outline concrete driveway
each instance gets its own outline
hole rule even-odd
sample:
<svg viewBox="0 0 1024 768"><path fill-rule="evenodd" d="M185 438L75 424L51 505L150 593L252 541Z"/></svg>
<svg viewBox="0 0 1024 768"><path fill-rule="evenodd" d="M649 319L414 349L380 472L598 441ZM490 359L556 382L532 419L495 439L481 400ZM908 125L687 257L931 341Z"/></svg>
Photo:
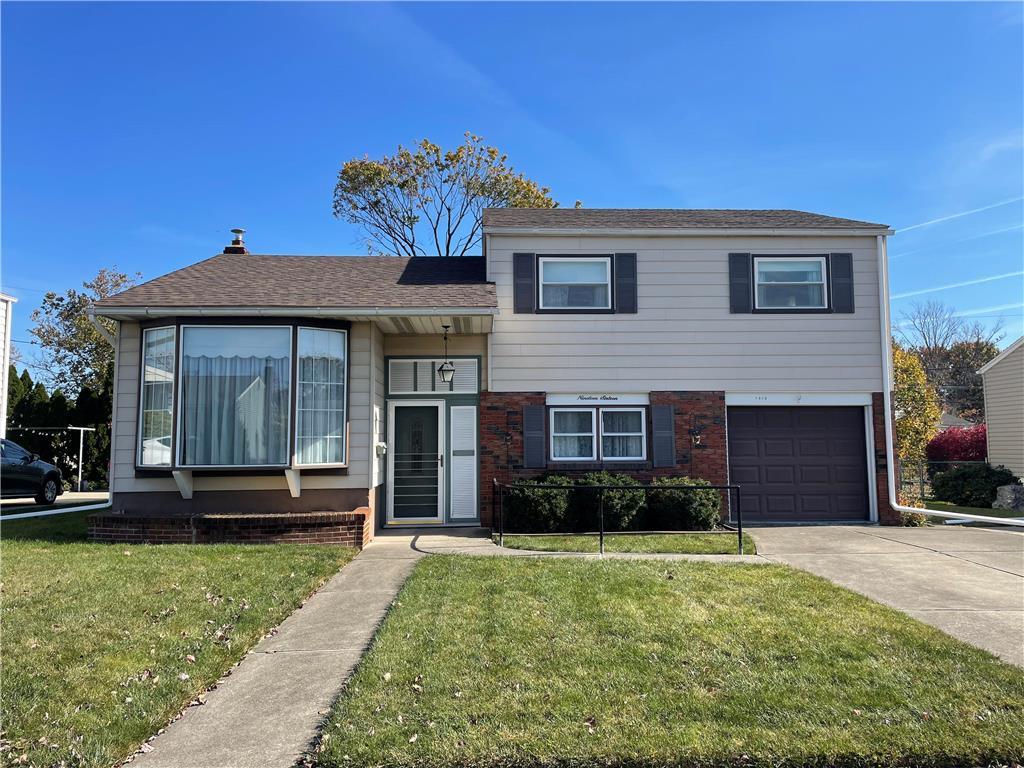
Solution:
<svg viewBox="0 0 1024 768"><path fill-rule="evenodd" d="M897 528L862 526L758 527L749 531L755 539L759 556L804 569L900 610L951 635L986 650L1016 665L1024 666L1024 533L979 528Z"/></svg>

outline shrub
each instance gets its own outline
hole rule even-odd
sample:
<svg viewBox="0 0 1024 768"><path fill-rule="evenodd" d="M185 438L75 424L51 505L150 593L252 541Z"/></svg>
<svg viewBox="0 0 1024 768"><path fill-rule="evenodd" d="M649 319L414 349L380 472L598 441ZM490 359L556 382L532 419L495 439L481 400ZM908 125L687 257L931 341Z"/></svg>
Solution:
<svg viewBox="0 0 1024 768"><path fill-rule="evenodd" d="M670 490L679 487L698 487L711 485L706 480L684 477L676 478L657 478L652 484L659 487L649 492L645 527L654 530L711 530L721 521L721 492L712 489L692 491Z"/></svg>
<svg viewBox="0 0 1024 768"><path fill-rule="evenodd" d="M572 493L569 514L577 530L598 530L600 491L590 490L586 486L638 486L639 482L627 475L602 471L589 473L578 478L576 482L577 489ZM604 509L605 531L627 530L638 520L645 501L645 492L641 489L633 490L622 489L604 491Z"/></svg>
<svg viewBox="0 0 1024 768"><path fill-rule="evenodd" d="M506 489L504 497L504 522L506 530L533 533L565 532L569 527L569 518L568 513L570 492L556 489L523 487L514 487ZM525 480L517 481L517 485L526 486L544 484L562 485L568 487L573 485L571 479L560 476L550 476L539 480Z"/></svg>
<svg viewBox="0 0 1024 768"><path fill-rule="evenodd" d="M930 462L948 462L985 461L987 457L987 448L986 441L987 429L984 424L971 427L957 428L950 428L939 433L928 442L926 450L927 457ZM935 471L942 471L941 465Z"/></svg>
<svg viewBox="0 0 1024 768"><path fill-rule="evenodd" d="M933 495L936 499L962 506L990 508L996 496L997 487L1019 483L1018 479L1009 470L1002 466L996 467L986 464L975 464L960 467L936 474L932 482Z"/></svg>

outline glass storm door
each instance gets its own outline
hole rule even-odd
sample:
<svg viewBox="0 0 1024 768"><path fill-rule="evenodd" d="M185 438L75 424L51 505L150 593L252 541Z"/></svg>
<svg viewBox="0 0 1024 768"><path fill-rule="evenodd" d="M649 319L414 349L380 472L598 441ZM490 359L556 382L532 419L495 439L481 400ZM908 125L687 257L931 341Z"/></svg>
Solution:
<svg viewBox="0 0 1024 768"><path fill-rule="evenodd" d="M399 523L443 522L444 476L443 401L391 401L389 408L388 472L389 476L388 522Z"/></svg>

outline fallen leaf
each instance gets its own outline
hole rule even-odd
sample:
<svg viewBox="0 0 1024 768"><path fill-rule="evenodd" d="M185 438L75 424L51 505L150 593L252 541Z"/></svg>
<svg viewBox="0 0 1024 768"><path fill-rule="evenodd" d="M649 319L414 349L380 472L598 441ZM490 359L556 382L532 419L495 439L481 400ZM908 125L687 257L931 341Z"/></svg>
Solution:
<svg viewBox="0 0 1024 768"><path fill-rule="evenodd" d="M416 742L418 738L418 734L414 734L414 735L410 737L409 742L411 744Z"/></svg>

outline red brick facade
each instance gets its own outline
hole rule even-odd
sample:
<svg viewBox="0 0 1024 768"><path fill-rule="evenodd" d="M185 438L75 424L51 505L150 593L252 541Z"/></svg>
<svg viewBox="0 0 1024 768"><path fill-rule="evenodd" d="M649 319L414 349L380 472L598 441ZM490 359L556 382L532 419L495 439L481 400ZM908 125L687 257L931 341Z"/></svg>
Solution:
<svg viewBox="0 0 1024 768"><path fill-rule="evenodd" d="M351 512L335 512L237 515L163 516L159 517L112 513L103 513L90 516L88 534L91 541L126 543L277 543L336 544L360 548L373 538L373 517L370 508L363 507Z"/></svg>
<svg viewBox="0 0 1024 768"><path fill-rule="evenodd" d="M872 393L872 400L876 490L879 521L882 525L899 525L901 516L899 512L893 509L890 503L888 488L884 401L882 393Z"/></svg>
<svg viewBox="0 0 1024 768"><path fill-rule="evenodd" d="M526 469L523 465L523 407L528 406L543 406L547 396L542 392L518 393L482 392L480 396L480 417L481 525L493 525L493 479L506 482L539 476L549 471L564 473L605 469L630 475L641 481L648 482L654 477L687 475L704 479L714 484L727 484L727 473L725 400L723 392L650 392L651 405L673 405L675 417L676 467L654 469L650 462L624 463L620 462L555 464L546 469ZM694 444L695 433L699 433L699 443Z"/></svg>

